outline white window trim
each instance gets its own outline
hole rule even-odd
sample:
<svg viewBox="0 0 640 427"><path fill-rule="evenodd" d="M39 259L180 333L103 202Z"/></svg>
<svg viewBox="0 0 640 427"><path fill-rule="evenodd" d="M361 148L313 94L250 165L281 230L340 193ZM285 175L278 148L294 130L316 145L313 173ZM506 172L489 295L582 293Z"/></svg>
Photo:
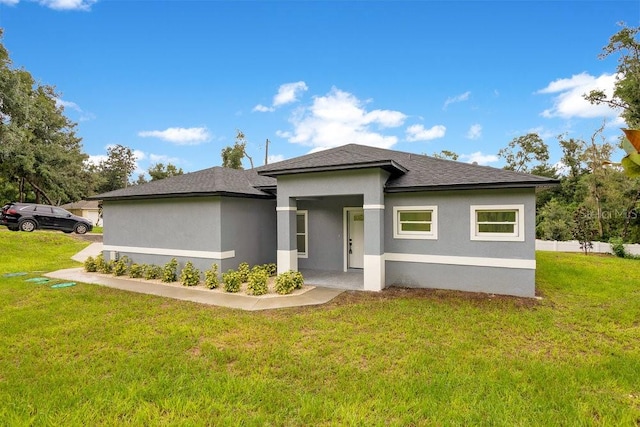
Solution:
<svg viewBox="0 0 640 427"><path fill-rule="evenodd" d="M394 206L393 211L393 235L395 239L423 239L436 240L438 237L438 215L437 206ZM431 232L409 231L400 231L400 225L399 216L400 212L405 212L409 211L432 211Z"/></svg>
<svg viewBox="0 0 640 427"><path fill-rule="evenodd" d="M296 210L296 242L299 235L305 235L305 246L306 252L301 252L298 250L297 258L308 258L309 246L309 240L308 217L308 210ZM297 233L297 215L304 215L304 224L305 233Z"/></svg>
<svg viewBox="0 0 640 427"><path fill-rule="evenodd" d="M514 204L512 205L470 205L470 239L477 241L525 241L524 224L524 204ZM476 211L516 211L516 224L514 233L482 233L478 231L478 225L476 219Z"/></svg>

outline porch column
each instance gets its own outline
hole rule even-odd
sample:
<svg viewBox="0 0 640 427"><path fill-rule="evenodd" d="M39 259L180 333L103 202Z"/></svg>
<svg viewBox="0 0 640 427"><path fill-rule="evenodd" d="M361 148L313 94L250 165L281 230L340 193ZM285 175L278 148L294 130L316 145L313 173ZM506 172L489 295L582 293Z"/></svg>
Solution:
<svg viewBox="0 0 640 427"><path fill-rule="evenodd" d="M277 213L277 270L278 274L291 270L298 271L297 244L296 236L297 232L296 214L297 208L297 203L296 199L287 197L278 197L277 205L276 209Z"/></svg>
<svg viewBox="0 0 640 427"><path fill-rule="evenodd" d="M364 289L371 291L381 291L385 286L384 236L384 196L382 191L374 197L369 197L365 194L363 207L364 211L364 269L363 273L364 283Z"/></svg>

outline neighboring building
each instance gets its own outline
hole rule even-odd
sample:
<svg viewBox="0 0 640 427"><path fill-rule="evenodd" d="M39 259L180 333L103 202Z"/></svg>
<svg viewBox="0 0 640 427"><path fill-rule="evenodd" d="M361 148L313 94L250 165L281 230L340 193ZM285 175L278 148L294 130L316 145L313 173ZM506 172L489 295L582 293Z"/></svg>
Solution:
<svg viewBox="0 0 640 427"><path fill-rule="evenodd" d="M557 184L557 180L504 170L395 151L351 144L244 171L217 167L102 194L104 217L108 225L104 233L105 256L126 255L140 263L164 264L174 256L182 263L191 260L202 270L216 262L223 272L243 262L254 264L278 261L278 270L362 271L364 290L378 291L390 285L475 291L531 297L535 295L535 187Z"/></svg>
<svg viewBox="0 0 640 427"><path fill-rule="evenodd" d="M100 214L100 200L81 200L81 201L70 203L60 206L62 208L70 212L75 215L83 217L87 219L95 226L102 226L102 218Z"/></svg>

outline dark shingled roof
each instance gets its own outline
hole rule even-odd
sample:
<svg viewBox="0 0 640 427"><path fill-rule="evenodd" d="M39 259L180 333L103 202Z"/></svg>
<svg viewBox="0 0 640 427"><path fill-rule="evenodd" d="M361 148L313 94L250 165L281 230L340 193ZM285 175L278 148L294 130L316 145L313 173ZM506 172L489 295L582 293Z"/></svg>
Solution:
<svg viewBox="0 0 640 427"><path fill-rule="evenodd" d="M91 197L91 199L114 200L198 196L223 195L240 197L273 198L273 195L257 188L264 188L275 187L277 180L264 176L260 176L253 170L238 170L220 167L213 167L199 171L171 177L140 185L136 185Z"/></svg>
<svg viewBox="0 0 640 427"><path fill-rule="evenodd" d="M476 188L514 188L533 187L557 184L557 180L523 173L435 158L427 156L354 144L350 144L256 168L259 175L276 177L280 175L333 170L349 170L376 167L382 167L391 172L391 176L385 187L385 191L390 192Z"/></svg>
<svg viewBox="0 0 640 427"><path fill-rule="evenodd" d="M377 167L389 171L391 175L385 186L385 192L405 192L409 191L488 188L530 188L558 184L557 180L518 172L440 159L422 155L353 144L349 144L248 170L239 170L217 167L155 181L141 185L137 185L94 196L89 199L96 200L111 200L221 195L240 197L273 198L273 194L269 190L276 190L276 177L280 175L327 171L351 170Z"/></svg>

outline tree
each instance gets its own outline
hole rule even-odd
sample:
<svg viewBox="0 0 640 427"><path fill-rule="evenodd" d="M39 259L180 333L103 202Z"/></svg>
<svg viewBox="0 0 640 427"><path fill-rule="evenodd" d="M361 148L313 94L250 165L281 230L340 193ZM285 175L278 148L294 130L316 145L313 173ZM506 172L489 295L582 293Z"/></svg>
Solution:
<svg viewBox="0 0 640 427"><path fill-rule="evenodd" d="M549 152L548 147L537 133L530 133L525 135L514 138L508 145L508 146L498 151L498 156L504 159L506 163L504 169L520 172L537 174L541 176L552 177L556 177L556 172L554 168L548 164L549 158Z"/></svg>
<svg viewBox="0 0 640 427"><path fill-rule="evenodd" d="M51 204L55 204L81 198L91 190L86 185L84 162L88 156L82 152L81 141L75 134L76 124L64 116L64 108L57 103L59 96L53 87L36 84L32 76L24 69L12 69L12 63L4 46L0 44L0 175L8 187L9 193L17 194L20 201L32 199L38 202L42 199Z"/></svg>
<svg viewBox="0 0 640 427"><path fill-rule="evenodd" d="M604 104L614 108L623 110L622 115L629 127L634 128L640 127L640 41L636 40L640 27L628 27L621 23L622 29L611 37L608 44L604 48L598 58L603 59L613 54L619 54L616 79L612 96L608 97L603 90L593 90L583 96L593 104Z"/></svg>
<svg viewBox="0 0 640 427"><path fill-rule="evenodd" d="M233 147L228 146L221 150L222 166L234 169L243 169L242 160L245 156L249 160L252 170L254 166L252 159L246 152L246 144L247 144L244 133L240 130L237 130L236 140Z"/></svg>
<svg viewBox="0 0 640 427"><path fill-rule="evenodd" d="M136 168L136 159L132 150L128 147L119 144L107 148L107 159L101 162L93 171L98 173L101 179L97 184L96 192L100 193L107 192L127 187L129 184L129 178Z"/></svg>
<svg viewBox="0 0 640 427"><path fill-rule="evenodd" d="M433 152L432 157L440 159L446 159L456 161L459 159L459 155L456 153L452 151L446 150L442 150L438 153Z"/></svg>
<svg viewBox="0 0 640 427"><path fill-rule="evenodd" d="M148 173L152 181L158 180L173 176L181 175L184 173L182 168L178 168L169 162L166 166L162 163L158 163L153 165L148 169Z"/></svg>

